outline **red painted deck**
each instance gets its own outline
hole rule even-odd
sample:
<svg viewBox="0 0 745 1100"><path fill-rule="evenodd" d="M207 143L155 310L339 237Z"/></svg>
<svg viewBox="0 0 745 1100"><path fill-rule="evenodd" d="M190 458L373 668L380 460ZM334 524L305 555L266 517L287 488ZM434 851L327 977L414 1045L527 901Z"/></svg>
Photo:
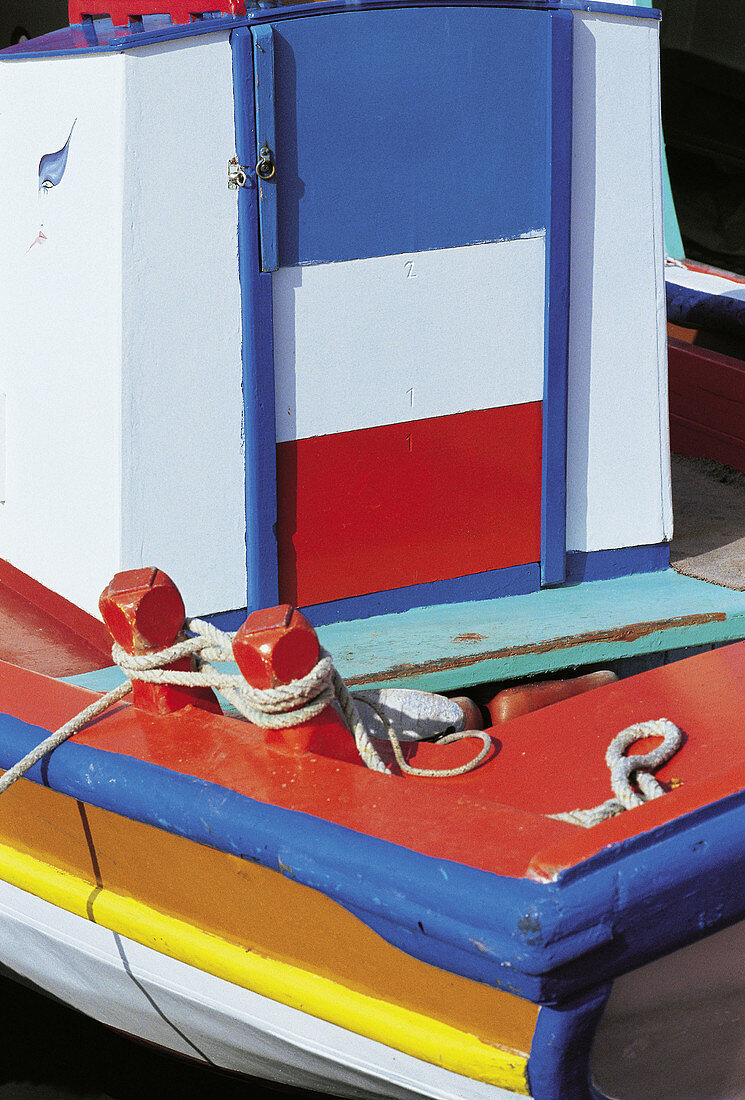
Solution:
<svg viewBox="0 0 745 1100"><path fill-rule="evenodd" d="M106 629L102 623L0 559L0 659L51 676L75 675L109 666L111 662L111 642Z"/></svg>
<svg viewBox="0 0 745 1100"><path fill-rule="evenodd" d="M260 801L301 811L427 854L510 876L546 877L584 860L608 846L745 788L745 643L739 643L621 681L513 720L495 729L494 754L478 771L455 779L431 780L381 776L366 770L357 760L350 738L332 711L316 720L317 752L299 755L267 742L263 733L245 723L191 710L164 719L122 706L75 738L87 745L136 757L234 789ZM546 818L546 814L599 804L611 795L605 752L613 736L632 722L667 716L684 730L687 740L675 759L658 773L662 782L675 780L674 789L655 802L625 813L590 830ZM0 709L53 730L90 701L91 693L4 665L0 679ZM422 743L411 757L417 765L449 767L475 753L475 741L441 748Z"/></svg>

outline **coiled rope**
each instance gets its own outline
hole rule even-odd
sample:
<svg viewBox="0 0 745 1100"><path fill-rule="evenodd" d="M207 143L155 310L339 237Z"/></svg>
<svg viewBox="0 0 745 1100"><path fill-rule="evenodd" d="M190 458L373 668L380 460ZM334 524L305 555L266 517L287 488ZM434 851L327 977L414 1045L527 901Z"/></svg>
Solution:
<svg viewBox="0 0 745 1100"><path fill-rule="evenodd" d="M322 649L318 663L306 676L275 688L259 689L250 686L240 673L228 673L213 667L214 663L233 662L232 635L199 618L186 621L185 628L194 635L183 638L167 648L145 655L132 655L114 643L111 656L128 678L125 682L93 703L43 741L0 778L0 795L47 754L121 699L130 691L134 680L155 684L194 687L208 687L220 692L237 711L253 724L263 728L288 729L309 721L335 701L354 739L361 758L369 769L386 774L391 772L375 749L361 720L354 700L336 669L328 652ZM386 723L386 729L397 762L402 772L413 776L446 778L464 774L476 768L489 753L492 743L489 735L481 731L465 731L444 736L435 743L446 744L472 736L483 741L483 746L476 757L459 767L448 769L426 769L413 767L405 761L398 738ZM165 666L187 657L194 658L196 669L176 670Z"/></svg>
<svg viewBox="0 0 745 1100"><path fill-rule="evenodd" d="M615 797L591 809L579 809L547 816L586 827L591 827L628 809L634 808L663 795L666 791L651 773L669 761L678 752L683 740L682 731L666 718L633 724L615 736L606 752L606 762L610 770L611 786ZM646 754L627 756L626 751L636 742L651 737L663 737L662 743ZM636 791L632 785L632 780L636 785Z"/></svg>

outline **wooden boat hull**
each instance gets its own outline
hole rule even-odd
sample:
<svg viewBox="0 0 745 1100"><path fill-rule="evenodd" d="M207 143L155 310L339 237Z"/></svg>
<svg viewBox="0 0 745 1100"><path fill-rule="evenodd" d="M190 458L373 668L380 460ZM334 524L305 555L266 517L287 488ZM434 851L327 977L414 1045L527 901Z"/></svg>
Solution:
<svg viewBox="0 0 745 1100"><path fill-rule="evenodd" d="M246 989L180 961L2 882L0 886L0 917L3 929L3 960L15 974L106 1025L185 1057L235 1073L346 1097L455 1100L504 1100L520 1094L467 1078Z"/></svg>
<svg viewBox="0 0 745 1100"><path fill-rule="evenodd" d="M454 800L442 789L439 814L426 819L430 788L380 777L340 757L266 749L248 730L239 753L235 721L196 710L161 718L124 706L76 738L0 799L0 875L8 937L3 962L19 975L112 1025L182 1053L190 1041L222 1068L325 1088L340 1095L492 1097L526 1095L551 1100L587 1100L591 1046L612 985L649 961L742 918L745 908L737 870L742 861L743 779L735 735L743 646L735 646L601 688L509 722L500 734L501 752L479 778L462 779ZM673 770L677 785L663 799L587 831L506 804L508 790L529 804L549 795L538 775L543 767L556 774L550 744L564 728L588 731L582 760L601 755L607 728L625 724L640 709L670 709L690 738ZM2 683L1 763L7 767L41 731L29 719L53 725L89 693L5 665ZM254 796L199 778L216 752L244 777ZM535 793L521 778L518 762L524 737L534 744ZM583 777L583 801L594 802L604 783L601 762ZM569 804L571 779L555 775L553 795ZM306 801L327 789L327 821ZM377 838L350 827L359 808ZM636 1024L617 1020L615 1050ZM399 799L418 820L410 840ZM325 775L316 792L298 784ZM400 807L396 816L385 809L390 796ZM706 747L716 743L722 751L713 761Z"/></svg>

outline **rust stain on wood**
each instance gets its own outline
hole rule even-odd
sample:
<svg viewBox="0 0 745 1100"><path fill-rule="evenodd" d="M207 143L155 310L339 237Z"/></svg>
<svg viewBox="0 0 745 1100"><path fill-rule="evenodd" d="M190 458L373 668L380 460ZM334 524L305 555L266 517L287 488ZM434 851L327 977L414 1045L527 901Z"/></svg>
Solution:
<svg viewBox="0 0 745 1100"><path fill-rule="evenodd" d="M456 643L474 643L486 640L486 636L478 633L462 633L453 637L452 641Z"/></svg>
<svg viewBox="0 0 745 1100"><path fill-rule="evenodd" d="M669 629L703 625L714 622L725 622L727 618L726 612L712 612L703 614L698 614L625 625L616 629L595 631L561 637L542 642L464 655L455 655L416 664L400 664L387 669L357 677L349 677L347 682L355 686L370 683L409 678L413 676L464 668L475 664L532 654L538 654L601 642L621 642L632 643L650 634L664 631ZM472 637L468 635L459 635L458 640Z"/></svg>

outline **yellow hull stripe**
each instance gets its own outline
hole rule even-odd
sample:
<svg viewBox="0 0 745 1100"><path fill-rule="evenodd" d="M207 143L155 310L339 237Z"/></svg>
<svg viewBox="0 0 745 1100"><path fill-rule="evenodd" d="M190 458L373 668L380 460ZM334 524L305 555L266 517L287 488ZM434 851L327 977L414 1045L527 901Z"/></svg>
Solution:
<svg viewBox="0 0 745 1100"><path fill-rule="evenodd" d="M257 955L219 937L104 888L92 888L90 882L0 844L0 875L6 882L70 912L116 932L158 952L268 998L458 1074L528 1096L526 1055L488 1045L478 1038L435 1019L361 993L296 966Z"/></svg>

